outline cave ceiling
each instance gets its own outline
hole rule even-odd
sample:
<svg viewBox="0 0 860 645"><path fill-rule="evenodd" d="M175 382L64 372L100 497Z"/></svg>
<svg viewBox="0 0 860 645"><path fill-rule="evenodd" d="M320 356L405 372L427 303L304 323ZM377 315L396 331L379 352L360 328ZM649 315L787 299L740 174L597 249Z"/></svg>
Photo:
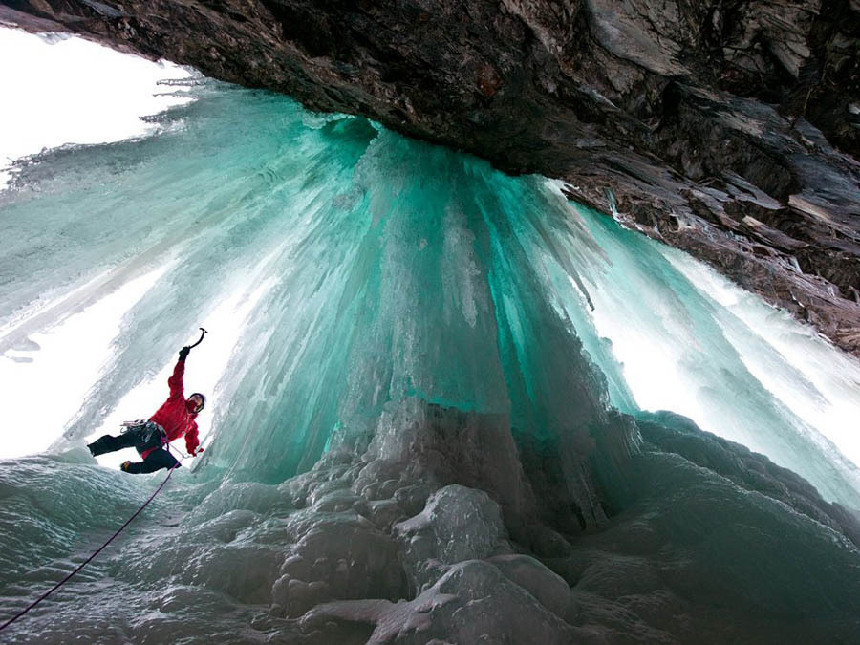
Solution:
<svg viewBox="0 0 860 645"><path fill-rule="evenodd" d="M103 0L26 0L0 3L0 22L36 31L72 31L119 49L190 65L217 79L291 95L312 109L364 115L406 135L439 143L480 156L509 173L538 173L563 181L568 197L614 215L626 225L698 256L744 287L814 325L840 347L860 357L860 88L860 3L856 0L689 0L473 1L427 0Z"/></svg>

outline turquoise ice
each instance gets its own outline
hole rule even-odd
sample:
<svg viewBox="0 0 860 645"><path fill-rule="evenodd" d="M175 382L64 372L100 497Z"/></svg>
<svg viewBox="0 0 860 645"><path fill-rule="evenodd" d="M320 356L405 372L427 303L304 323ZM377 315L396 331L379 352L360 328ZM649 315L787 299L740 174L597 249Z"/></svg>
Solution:
<svg viewBox="0 0 860 645"><path fill-rule="evenodd" d="M803 562L807 548L823 554L785 573L790 584L818 565L821 585L852 592L842 573L858 565L857 551L844 536L761 495L740 490L718 467L650 452L631 418L641 420L648 444L661 440L653 420L686 428L677 418L651 414L661 407L692 417L704 429L741 443L805 477L827 501L860 508L860 487L850 428L829 427L858 413L858 364L679 253L618 227L610 218L571 203L544 177L507 177L479 159L396 135L363 118L310 114L288 98L206 82L194 89L199 100L161 116L162 134L145 140L56 150L21 168L13 188L0 194L0 349L17 369L37 368L41 346L34 340L138 281L80 404L54 432L57 440L47 453L3 462L0 519L4 613L53 578L71 553L84 552L142 501L158 480L134 480L91 463L81 446L117 414L129 418L152 412L130 406L135 392L145 389L159 397L165 385L158 379L204 319L218 320L228 345L218 346L218 327L190 357L186 381L211 383L205 457L192 469L183 469L152 513L162 524L137 526L122 547L73 588L60 612L36 614L32 628L59 642L69 616L83 612L82 631L132 639L199 636L207 615L217 615L208 637L229 632L229 615L257 624L256 640L280 628L253 616L271 603L276 623L319 596L294 556L314 541L354 531L356 544L367 538L359 520L331 516L364 502L376 523L409 539L413 566L399 583L386 563L370 587L349 587L351 598L395 588L417 602L419 582L438 602L447 587L513 570L509 560L495 561L491 573L459 562L498 555L505 528L485 494L441 487L421 516L428 489L408 524L383 519L400 472L429 427L438 441L471 437L497 447L499 462L464 461L462 467L482 473L512 532L511 517L528 514L514 454L523 454L527 477L541 471L538 460L559 461L553 482L571 503L571 534L614 525L618 545L643 544L623 507L645 512L628 479L643 478L695 518L684 527L663 507L647 509L655 532L687 546L701 513L723 499L728 518L792 535L792 557ZM445 577L425 570L418 543L427 535L457 535L433 525L440 502L483 519L478 551L459 551ZM722 555L685 575L717 578L716 590L748 569L721 571ZM767 581L744 596L750 607L781 585ZM401 485L398 509L408 508L419 484ZM714 538L717 552L733 557L724 547L741 533ZM371 615L352 606L331 610L339 616ZM379 472L356 476L359 457ZM651 363L657 392L642 389ZM749 545L750 553L771 553L771 542ZM626 352L633 344L646 350L645 363ZM523 520L524 538L547 549ZM811 612L824 611L823 592L810 601ZM218 367L206 367L207 353L221 352ZM100 587L103 574L116 578L115 588ZM780 607L788 612L797 598L789 593ZM351 492L333 485L349 475ZM165 531L175 537L168 549L160 542ZM540 569L548 589L559 581ZM158 615L123 609L144 606Z"/></svg>

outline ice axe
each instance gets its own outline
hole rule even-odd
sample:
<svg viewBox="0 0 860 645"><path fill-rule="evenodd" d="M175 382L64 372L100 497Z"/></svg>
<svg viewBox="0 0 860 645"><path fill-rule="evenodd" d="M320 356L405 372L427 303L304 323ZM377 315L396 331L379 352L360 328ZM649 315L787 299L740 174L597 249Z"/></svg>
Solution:
<svg viewBox="0 0 860 645"><path fill-rule="evenodd" d="M184 346L180 352L180 360L184 360L186 356L190 353L191 349L199 345L204 339L206 333L207 333L205 329L201 327L200 329L202 333L198 341L192 345L188 346Z"/></svg>
<svg viewBox="0 0 860 645"><path fill-rule="evenodd" d="M201 327L200 329L202 333L198 341L188 347L190 351L191 348L192 349L202 343L207 332L204 328Z"/></svg>

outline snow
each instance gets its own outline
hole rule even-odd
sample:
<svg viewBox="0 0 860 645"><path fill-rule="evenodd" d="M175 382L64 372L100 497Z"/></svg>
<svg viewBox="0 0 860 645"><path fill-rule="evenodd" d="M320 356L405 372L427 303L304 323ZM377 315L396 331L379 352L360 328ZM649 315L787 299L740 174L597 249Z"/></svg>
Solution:
<svg viewBox="0 0 860 645"><path fill-rule="evenodd" d="M158 131L158 125L141 119L159 113L170 107L186 104L192 98L181 95L181 87L164 83L189 79L189 71L169 62L153 62L140 57L123 54L81 38L55 34L34 34L0 26L0 60L15 63L0 65L0 92L4 97L0 114L0 190L10 181L11 162L66 144L94 144L148 136Z"/></svg>

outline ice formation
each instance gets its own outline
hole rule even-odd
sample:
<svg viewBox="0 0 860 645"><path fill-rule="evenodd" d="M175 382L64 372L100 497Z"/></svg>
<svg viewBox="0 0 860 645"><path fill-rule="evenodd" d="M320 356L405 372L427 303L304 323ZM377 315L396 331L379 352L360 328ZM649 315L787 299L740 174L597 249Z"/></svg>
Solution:
<svg viewBox="0 0 860 645"><path fill-rule="evenodd" d="M171 84L188 79L191 72L169 62L156 63L140 57L123 54L85 39L64 34L34 34L8 28L0 21L0 60L16 62L0 66L0 87L7 98L3 103L0 124L0 188L5 187L9 179L7 166L14 160L65 144L101 143L145 136L157 130L157 124L138 117L154 115L170 107L189 102L189 97L177 94Z"/></svg>
<svg viewBox="0 0 860 645"><path fill-rule="evenodd" d="M0 617L17 611L99 545L158 485L161 476L134 478L93 463L82 445L114 415L140 416L126 399L142 388L162 394L161 376L182 343L207 318L219 319L230 344L217 346L217 328L188 361L188 386L210 378L211 429L201 463L181 469L142 519L83 574L2 635L10 643L195 643L418 643L848 642L860 634L856 609L860 580L857 467L847 456L853 437L816 426L814 410L846 419L857 410L858 366L772 312L735 306L722 282L673 254L567 202L555 187L538 177L509 178L476 159L396 136L363 119L311 115L286 98L205 82L196 102L165 114L163 134L148 140L52 151L17 171L12 189L0 193L1 350L20 369L37 369L42 358L32 337L73 319L135 279L149 276L127 309L87 393L48 453L3 461L0 477ZM620 359L599 326L607 310L659 346L662 327L678 353L661 363L667 390L688 384L677 406L717 433L724 417L729 426L724 439L673 412L649 412L631 377L634 358ZM780 348L786 334L816 346L838 370L824 377ZM221 352L217 369L206 363L206 351ZM29 433L26 411L11 431ZM770 328L749 321L774 315Z"/></svg>

